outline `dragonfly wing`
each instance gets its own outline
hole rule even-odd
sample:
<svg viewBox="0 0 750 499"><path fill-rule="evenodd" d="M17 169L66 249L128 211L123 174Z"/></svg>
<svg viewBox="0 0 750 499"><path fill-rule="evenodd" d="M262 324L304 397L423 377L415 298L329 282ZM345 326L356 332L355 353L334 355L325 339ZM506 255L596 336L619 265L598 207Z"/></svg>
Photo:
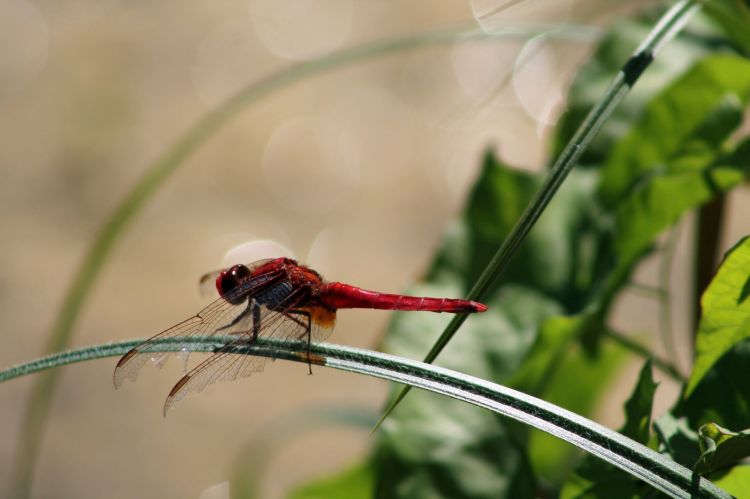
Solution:
<svg viewBox="0 0 750 499"><path fill-rule="evenodd" d="M244 295L252 296L258 286L266 286L269 281L269 276L261 276L255 281L249 281L227 293L226 297L217 299L196 315L156 335L135 347L123 356L118 362L113 377L115 387L119 388L126 378L135 380L141 368L149 361L158 367L162 367L170 356L181 355L186 363L189 354L191 339L198 337L209 337L218 334L235 334L248 330L251 319L249 312L249 299L236 304L231 303L232 299ZM171 338L181 338L178 343L183 347L176 351L163 352L153 351L155 345Z"/></svg>
<svg viewBox="0 0 750 499"><path fill-rule="evenodd" d="M247 328L239 334L237 339L223 347L183 376L173 388L165 401L164 415L184 398L200 392L210 385L219 382L230 381L262 371L270 357L235 353L238 347L250 344L254 341L255 324L249 322ZM307 319L307 309L299 309L294 306L303 300L304 292L290 294L286 301L286 311L273 311L264 306L258 306L260 322L257 327L258 337L278 339L283 341L306 340L309 332L315 329L315 323L310 323Z"/></svg>
<svg viewBox="0 0 750 499"><path fill-rule="evenodd" d="M264 357L232 353L242 343L239 341L225 346L182 377L169 393L164 406L164 415L176 405L179 401L188 396L199 393L208 386L214 383L234 380L263 370L267 359ZM241 342L249 342L250 338L246 337Z"/></svg>
<svg viewBox="0 0 750 499"><path fill-rule="evenodd" d="M217 291L216 286L216 278L226 269L222 269L206 273L201 276L199 280L199 289L201 296L208 296L215 295Z"/></svg>

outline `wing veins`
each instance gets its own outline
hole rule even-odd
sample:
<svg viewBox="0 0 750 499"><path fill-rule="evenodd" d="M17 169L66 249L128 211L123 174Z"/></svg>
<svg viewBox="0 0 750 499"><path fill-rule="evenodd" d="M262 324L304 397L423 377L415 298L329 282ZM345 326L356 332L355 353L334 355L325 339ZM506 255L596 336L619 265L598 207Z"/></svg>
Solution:
<svg viewBox="0 0 750 499"><path fill-rule="evenodd" d="M251 281L235 288L225 296L215 300L195 315L178 323L146 340L129 351L119 360L113 375L113 380L116 387L120 386L125 379L135 379L139 371L147 362L145 355L150 353L152 362L158 366L162 365L168 357L180 352L144 352L157 341L168 338L183 336L190 338L197 336L212 337L221 331L218 325L223 318L240 306L244 306L244 301L239 305L232 304L229 300L245 294L251 295L266 287L271 285L284 275L283 271L265 273L258 277L267 277L259 282L254 283ZM238 314L237 321L232 321L232 326L242 321L244 312Z"/></svg>
<svg viewBox="0 0 750 499"><path fill-rule="evenodd" d="M244 331L237 339L223 346L210 357L203 361L182 377L170 392L164 406L164 415L178 402L188 395L199 392L211 384L226 378L231 380L251 374L262 370L267 357L238 354L234 351L237 346L251 344L254 340L249 331ZM261 324L260 337L276 336L280 339L288 339L297 328L293 328L285 334L275 334L284 324L288 324L286 313L300 303L305 297L307 290L303 289L297 289L284 298L277 308L285 307L284 311L277 311L266 308ZM205 372L209 378L201 377ZM293 321L295 325L300 326L299 322Z"/></svg>

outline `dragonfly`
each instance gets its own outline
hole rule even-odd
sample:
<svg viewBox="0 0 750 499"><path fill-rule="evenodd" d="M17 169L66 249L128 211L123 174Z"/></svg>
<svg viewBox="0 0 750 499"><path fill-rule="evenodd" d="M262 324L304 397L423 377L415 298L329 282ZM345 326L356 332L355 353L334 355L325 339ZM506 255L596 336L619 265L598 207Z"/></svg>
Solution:
<svg viewBox="0 0 750 499"><path fill-rule="evenodd" d="M370 309L459 313L486 312L487 306L478 302L460 299L421 297L375 292L339 282L328 282L316 271L290 258L283 257L257 261L249 264L238 264L225 269L206 274L200 279L203 287L214 283L220 297L195 315L159 333L128 351L117 363L113 377L115 387L119 388L127 378L135 380L142 367L150 362L161 367L170 356L182 355L186 366L191 341L198 337L225 335L234 339L215 350L213 354L185 373L171 390L164 404L164 415L186 396L198 393L213 383L235 380L263 370L267 357L237 353L238 347L250 344L261 338L306 342L308 363L311 375L310 344L324 341L333 331L337 309ZM174 351L165 352L150 351L155 344L174 337L178 343Z"/></svg>

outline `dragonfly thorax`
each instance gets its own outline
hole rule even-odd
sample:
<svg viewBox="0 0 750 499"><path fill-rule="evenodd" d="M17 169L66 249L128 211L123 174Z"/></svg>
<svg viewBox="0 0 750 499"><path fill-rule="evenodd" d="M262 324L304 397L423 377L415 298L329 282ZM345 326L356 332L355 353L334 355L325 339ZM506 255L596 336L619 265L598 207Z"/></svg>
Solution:
<svg viewBox="0 0 750 499"><path fill-rule="evenodd" d="M252 297L258 304L263 305L272 310L276 310L283 309L287 304L288 299L293 291L293 286L291 282L287 280L283 280L266 288L261 289L252 296Z"/></svg>
<svg viewBox="0 0 750 499"><path fill-rule="evenodd" d="M241 264L235 265L221 272L216 279L216 287L221 297L233 305L238 305L249 300L273 310L278 310L288 306L290 297L297 287L296 302L301 298L300 291L305 290L302 295L309 295L309 276L298 275L296 266L289 266L287 262L280 259L271 262L257 269L253 269ZM319 282L319 278L312 282Z"/></svg>

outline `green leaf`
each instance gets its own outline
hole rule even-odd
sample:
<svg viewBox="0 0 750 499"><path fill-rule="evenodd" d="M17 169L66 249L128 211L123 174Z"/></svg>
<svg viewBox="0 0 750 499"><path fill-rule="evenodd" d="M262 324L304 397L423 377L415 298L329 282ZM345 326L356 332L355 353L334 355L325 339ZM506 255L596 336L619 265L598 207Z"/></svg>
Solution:
<svg viewBox="0 0 750 499"><path fill-rule="evenodd" d="M703 59L684 75L672 84L649 104L634 128L616 144L604 167L600 193L607 204L613 205L629 193L646 173L653 171L674 171L674 160L685 156L699 154L702 158L711 157L711 151L717 151L730 134L740 123L741 109L745 107L750 96L750 61L743 58L727 55L715 55Z"/></svg>
<svg viewBox="0 0 750 499"><path fill-rule="evenodd" d="M734 467L726 473L718 477L712 477L712 481L719 487L729 493L734 497L741 498L750 497L750 466L744 465Z"/></svg>
<svg viewBox="0 0 750 499"><path fill-rule="evenodd" d="M641 443L646 444L650 436L651 416L653 400L657 385L653 380L652 369L652 361L648 360L644 365L640 373L639 379L632 395L625 405L626 422L621 431L621 433Z"/></svg>
<svg viewBox="0 0 750 499"><path fill-rule="evenodd" d="M548 385L567 351L569 351L573 341L581 336L590 322L589 316L576 316L572 317L556 316L545 321L540 329L535 341L521 367L515 374L510 384L515 388L530 394L541 394Z"/></svg>
<svg viewBox="0 0 750 499"><path fill-rule="evenodd" d="M700 446L702 453L694 468L695 472L703 475L732 466L742 459L750 456L750 430L739 432L733 432L713 423L707 423L699 428Z"/></svg>
<svg viewBox="0 0 750 499"><path fill-rule="evenodd" d="M595 291L589 304L595 306L593 314L604 317L618 292L627 282L632 269L652 245L658 235L678 220L687 211L708 201L742 182L750 170L750 140L740 143L733 151L725 152L726 142L742 120L743 107L750 96L750 62L730 55L706 57L671 84L648 104L639 122L611 150L601 174L599 191L605 202L599 213L597 232L594 238L598 243L599 254L617 255L616 267L601 257L590 286ZM603 328L589 328L589 333L582 338L590 353L596 350ZM613 243L607 240L607 212L614 212Z"/></svg>
<svg viewBox="0 0 750 499"><path fill-rule="evenodd" d="M539 396L548 401L579 414L588 415L595 409L628 356L626 350L614 342L606 343L594 357L585 352L576 341L561 351L560 359L554 362L548 372L549 378ZM539 475L552 484L562 484L580 458L580 452L572 446L543 432L532 431L529 438L528 451L535 470Z"/></svg>
<svg viewBox="0 0 750 499"><path fill-rule="evenodd" d="M592 200L596 187L596 175L589 172L573 172L527 238L503 276L502 282L530 286L540 291L548 293L574 310L584 302L586 294L591 292L593 267L601 256L596 240L599 231L596 210L592 208ZM427 276L428 282L460 282L466 291L471 287L519 218L541 184L542 176L508 167L488 152L485 156L481 172L470 195L462 222L451 229Z"/></svg>
<svg viewBox="0 0 750 499"><path fill-rule="evenodd" d="M615 247L623 265L628 265L646 250L658 235L678 220L685 212L706 202L740 184L746 177L750 169L750 139L730 153L721 155L703 168L657 173L635 188L633 193L616 207L617 233Z"/></svg>
<svg viewBox="0 0 750 499"><path fill-rule="evenodd" d="M691 427L696 428L708 422L715 422L726 427L744 428L750 420L750 378L747 374L747 368L750 363L750 340L744 340L736 345L713 365L688 396L681 400L674 412L679 416L684 416L689 419Z"/></svg>
<svg viewBox="0 0 750 499"><path fill-rule="evenodd" d="M750 338L750 301L747 297L750 293L750 238L744 238L728 252L717 274L701 299L702 315L696 340L696 358L691 376L685 392L685 397L689 397L696 387L716 361L736 344L746 338Z"/></svg>
<svg viewBox="0 0 750 499"><path fill-rule="evenodd" d="M375 461L378 489L386 497L423 497L431 494L452 497L531 497L535 480L522 449L513 443L516 439L505 421L483 411L424 392L415 392L405 399L381 430ZM559 308L543 295L521 286L507 286L497 294L497 299L490 304L492 311L470 319L439 358L439 364L490 379L503 379L508 377L519 364L522 352L528 347L538 323L545 317L559 312ZM384 344L386 349L418 357L434 341L447 317L435 314L404 314L395 316ZM451 292L446 286L425 285L415 288L417 292Z"/></svg>
<svg viewBox="0 0 750 499"><path fill-rule="evenodd" d="M639 497L637 485L628 474L602 461L590 458L586 458L565 484L560 494L560 499L628 499Z"/></svg>
<svg viewBox="0 0 750 499"><path fill-rule="evenodd" d="M560 198L559 189L590 144L613 111L629 93L634 84L664 46L676 36L695 12L699 10L700 5L690 0L680 0L664 13L642 43L614 77L602 96L592 108L550 168L550 172L506 238L493 254L467 295L469 299L485 301L495 286L500 275L504 273L540 217L547 209L554 197ZM426 362L434 361L466 319L468 315L459 315L453 318L425 357ZM404 388L387 407L378 424L386 419L408 392L409 388ZM595 351L593 340L588 342L591 353Z"/></svg>
<svg viewBox="0 0 750 499"><path fill-rule="evenodd" d="M494 380L508 379L517 370L545 320L586 302L599 256L596 227L591 208L595 186L593 172L571 175L519 252L504 280L494 290L489 301L490 312L470 318L439 357L438 364ZM378 487L388 496L412 496L423 490L452 497L496 497L500 495L523 497L533 493L534 479L522 448L517 444L527 437L528 432L466 407L427 394L415 393L402 403L384 428L376 459ZM470 197L462 224L454 226L428 275L428 282L410 290L415 293L453 295L460 293L480 271L491 257L540 184L538 176L506 167L487 154L479 180ZM409 356L423 356L449 318L434 314L396 314L382 343L385 350ZM585 397L596 397L595 389Z"/></svg>
<svg viewBox="0 0 750 499"><path fill-rule="evenodd" d="M371 467L366 461L355 465L332 477L311 482L293 491L289 494L290 499L362 499L372 497L374 481Z"/></svg>
<svg viewBox="0 0 750 499"><path fill-rule="evenodd" d="M654 429L660 444L660 451L667 454L676 462L687 467L692 467L700 454L699 441L698 434L690 427L686 418L677 418L674 414L667 412L654 422Z"/></svg>
<svg viewBox="0 0 750 499"><path fill-rule="evenodd" d="M746 54L750 54L750 7L746 1L736 0L714 0L707 2L704 7L705 13L719 25L734 44L742 51Z"/></svg>
<svg viewBox="0 0 750 499"><path fill-rule="evenodd" d="M533 497L535 479L522 449L513 444L513 437L505 421L489 413L454 402L447 403L443 398L421 392L414 392L401 405L391 421L382 427L383 437L379 440L375 458L377 473L377 491L383 497L458 497L486 498L497 497Z"/></svg>

